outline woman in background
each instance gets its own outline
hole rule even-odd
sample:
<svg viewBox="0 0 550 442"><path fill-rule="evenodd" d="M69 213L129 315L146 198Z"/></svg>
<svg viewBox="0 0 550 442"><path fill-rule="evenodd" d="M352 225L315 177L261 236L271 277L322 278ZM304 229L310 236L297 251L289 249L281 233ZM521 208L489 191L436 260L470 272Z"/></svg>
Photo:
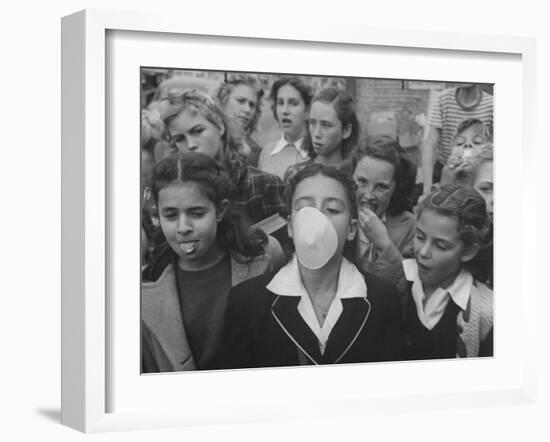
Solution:
<svg viewBox="0 0 550 442"><path fill-rule="evenodd" d="M415 218L410 211L412 194L416 177L416 166L399 145L390 136L370 137L358 150L356 156L357 163L353 174L357 187L357 202L359 213L359 228L354 253L356 263L361 270L372 273L391 281L397 286L403 296L407 285L401 270L403 258L412 257L412 248L415 229Z"/></svg>
<svg viewBox="0 0 550 442"><path fill-rule="evenodd" d="M305 161L309 156L304 144L307 128L307 119L312 97L311 88L298 77L281 77L273 83L270 96L274 116L282 132L281 139L267 144L262 150L259 161L259 169L277 175L282 179L289 166Z"/></svg>
<svg viewBox="0 0 550 442"><path fill-rule="evenodd" d="M241 153L247 158L247 162L253 166L257 166L261 149L260 145L250 136L257 128L258 122L261 115L261 102L264 92L260 80L256 75L235 73L229 75L227 80L222 83L216 93L216 98L220 107L226 116L242 130L241 149Z"/></svg>
<svg viewBox="0 0 550 442"><path fill-rule="evenodd" d="M315 162L340 169L350 176L353 172L353 153L358 141L360 130L360 126L356 114L355 100L346 91L335 88L327 88L318 92L313 98L308 123L309 136L307 146L310 157Z"/></svg>

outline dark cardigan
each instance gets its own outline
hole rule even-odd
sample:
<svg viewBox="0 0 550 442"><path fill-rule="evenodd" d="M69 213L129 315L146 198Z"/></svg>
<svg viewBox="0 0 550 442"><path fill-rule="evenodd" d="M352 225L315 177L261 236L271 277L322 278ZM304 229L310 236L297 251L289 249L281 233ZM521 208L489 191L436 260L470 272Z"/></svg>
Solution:
<svg viewBox="0 0 550 442"><path fill-rule="evenodd" d="M399 298L395 287L390 283L371 275L365 275L368 302L363 298L342 299L343 311L331 333L323 356L320 351L317 338L299 314L297 308L300 298L296 297L279 296L265 288L275 275L271 273L251 279L233 288L230 293L226 313L223 350L219 368L241 368L291 366L309 364L322 364L388 361L401 359L401 326Z"/></svg>
<svg viewBox="0 0 550 442"><path fill-rule="evenodd" d="M416 306L412 293L412 283L408 282L408 294L406 310L406 315L403 326L404 338L403 357L407 360L441 359L463 357L468 357L465 343L460 336L461 329L457 322L457 318L461 310L451 298L446 307L443 315L437 324L430 331L423 325L418 317ZM478 353L470 357L488 357L493 356L493 331L492 326L487 335L480 337Z"/></svg>

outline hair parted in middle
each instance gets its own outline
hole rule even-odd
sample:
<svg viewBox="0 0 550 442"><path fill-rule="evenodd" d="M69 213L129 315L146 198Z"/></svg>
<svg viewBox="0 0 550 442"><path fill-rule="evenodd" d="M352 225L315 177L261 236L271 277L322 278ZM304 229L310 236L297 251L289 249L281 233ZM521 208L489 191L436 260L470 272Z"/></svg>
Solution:
<svg viewBox="0 0 550 442"><path fill-rule="evenodd" d="M350 126L351 132L348 138L342 140L341 149L343 159L347 158L353 151L357 145L360 133L360 124L356 114L356 104L352 96L344 90L333 87L329 87L319 91L312 99L311 104L318 102L331 105L335 111L338 119L342 126L342 130ZM311 136L308 136L306 145L305 147L309 154L310 158L315 158L316 154L311 143Z"/></svg>
<svg viewBox="0 0 550 442"><path fill-rule="evenodd" d="M311 87L304 82L301 78L294 76L283 76L276 80L272 85L269 97L272 103L272 109L275 120L278 121L277 108L277 102L278 92L280 88L286 85L289 85L293 87L299 92L301 97L304 102L306 109L310 109L311 101L313 96L313 92Z"/></svg>
<svg viewBox="0 0 550 442"><path fill-rule="evenodd" d="M304 165L298 169L298 171L290 177L287 185L285 191L286 207L288 211L286 215L290 214L292 207L292 199L298 184L308 178L319 175L325 176L333 179L339 182L344 189L348 202L352 219L357 219L357 205L355 196L356 188L355 181L345 173L338 169L332 166L328 166L318 163L304 163Z"/></svg>
<svg viewBox="0 0 550 442"><path fill-rule="evenodd" d="M237 259L241 257L250 259L263 253L264 247L267 243L267 237L264 232L258 229L251 230L245 220L243 213L231 204L231 196L234 188L231 179L221 164L215 160L203 154L191 152L173 154L158 162L153 169L151 180L152 193L158 207L159 192L164 188L188 182L196 183L204 194L218 207L223 200L228 200L230 204L218 226L217 238L220 245L233 254Z"/></svg>

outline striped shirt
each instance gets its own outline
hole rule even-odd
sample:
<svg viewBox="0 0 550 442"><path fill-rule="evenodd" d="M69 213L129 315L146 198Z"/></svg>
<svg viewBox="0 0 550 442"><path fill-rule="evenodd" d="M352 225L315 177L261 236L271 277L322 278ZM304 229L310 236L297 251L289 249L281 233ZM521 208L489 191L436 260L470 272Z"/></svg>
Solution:
<svg viewBox="0 0 550 442"><path fill-rule="evenodd" d="M466 110L459 105L456 100L456 87L445 89L435 101L428 119L428 124L441 130L439 141L436 151L436 158L440 163L445 164L451 152L451 143L459 124L466 119L478 119L488 126L492 128L493 124L493 97L482 90L482 97L478 105L470 110Z"/></svg>

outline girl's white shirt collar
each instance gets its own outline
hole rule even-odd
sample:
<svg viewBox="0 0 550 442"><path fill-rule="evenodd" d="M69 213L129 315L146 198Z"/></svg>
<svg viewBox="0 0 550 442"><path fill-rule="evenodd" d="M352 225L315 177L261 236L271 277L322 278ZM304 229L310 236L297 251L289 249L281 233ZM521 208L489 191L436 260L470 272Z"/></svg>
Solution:
<svg viewBox="0 0 550 442"><path fill-rule="evenodd" d="M354 298L367 298L367 287L363 276L355 266L347 260L343 258L338 279L336 294L330 306L326 317L322 327L320 326L316 316L312 302L302 282L296 256L294 255L290 262L282 268L278 272L267 286L267 289L276 294L282 296L292 296L301 298L298 307L298 311L303 319L316 336L319 342L320 351L323 355L329 337L332 330L339 318L343 310L341 299Z"/></svg>
<svg viewBox="0 0 550 442"><path fill-rule="evenodd" d="M439 288L431 295L424 306L423 302L426 296L424 292L418 272L418 266L415 259L405 259L403 262L403 268L407 280L413 283L411 290L416 307L418 318L425 327L430 330L437 324L443 315L450 298L464 311L467 307L473 283L473 276L466 270L462 269L453 282L447 289Z"/></svg>
<svg viewBox="0 0 550 442"><path fill-rule="evenodd" d="M289 145L293 145L297 152L303 159L307 159L309 156L306 150L302 148L304 137L301 138L292 143L286 140L283 134L278 142L275 146L270 155L273 156L279 153L286 147Z"/></svg>

